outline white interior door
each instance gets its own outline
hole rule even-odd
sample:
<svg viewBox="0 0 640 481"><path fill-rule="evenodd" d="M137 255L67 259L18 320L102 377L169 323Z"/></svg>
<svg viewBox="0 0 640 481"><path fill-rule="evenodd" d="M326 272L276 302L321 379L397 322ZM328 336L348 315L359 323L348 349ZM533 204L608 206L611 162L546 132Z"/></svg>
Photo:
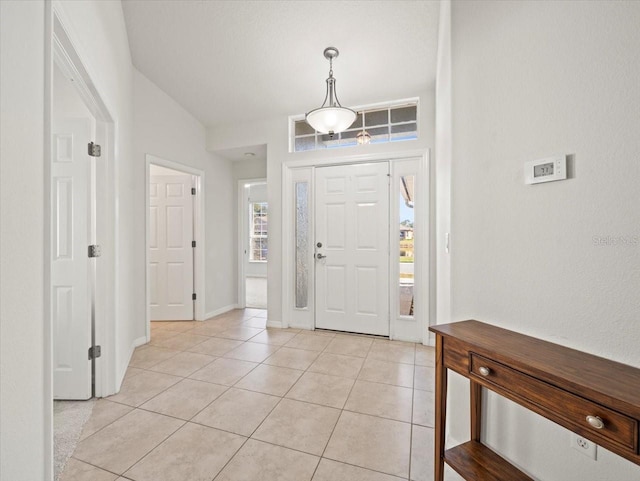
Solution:
<svg viewBox="0 0 640 481"><path fill-rule="evenodd" d="M51 189L52 249L51 294L54 347L53 382L55 399L89 399L91 395L91 362L88 357L88 350L91 344L90 277L88 251L90 231L90 212L91 198L90 185L91 159L87 152L87 145L91 136L91 120L87 118L57 121L53 127L52 184Z"/></svg>
<svg viewBox="0 0 640 481"><path fill-rule="evenodd" d="M191 192L192 182L191 175L164 175L150 176L150 248L149 257L150 307L152 320L194 320L193 281L193 201Z"/></svg>
<svg viewBox="0 0 640 481"><path fill-rule="evenodd" d="M316 235L316 327L335 330L382 335L389 335L389 166L387 162L324 167L316 169L315 209Z"/></svg>

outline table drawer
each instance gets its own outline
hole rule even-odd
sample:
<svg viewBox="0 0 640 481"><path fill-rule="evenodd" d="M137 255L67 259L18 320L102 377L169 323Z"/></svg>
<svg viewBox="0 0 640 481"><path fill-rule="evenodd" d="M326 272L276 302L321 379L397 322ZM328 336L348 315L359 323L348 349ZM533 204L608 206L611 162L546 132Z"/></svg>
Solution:
<svg viewBox="0 0 640 481"><path fill-rule="evenodd" d="M504 365L474 353L470 353L470 377L480 380L489 387L494 386L498 387L501 392L510 394L524 401L524 405L533 404L545 410L551 419L555 420L559 418L566 422L560 424L586 436L590 435L613 443L626 449L633 453L637 453L638 426L636 420L592 402ZM593 416L592 422L598 423L597 417L602 421L603 425L599 430L587 421L587 416Z"/></svg>

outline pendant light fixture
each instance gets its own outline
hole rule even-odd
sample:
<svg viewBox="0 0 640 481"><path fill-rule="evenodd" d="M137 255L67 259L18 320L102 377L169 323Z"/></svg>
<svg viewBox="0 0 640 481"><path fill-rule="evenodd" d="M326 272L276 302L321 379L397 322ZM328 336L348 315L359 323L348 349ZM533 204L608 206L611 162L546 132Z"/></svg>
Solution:
<svg viewBox="0 0 640 481"><path fill-rule="evenodd" d="M360 145L369 144L371 141L371 135L365 130L363 125L363 128L356 136L357 143ZM363 118L364 120L364 116L363 114Z"/></svg>
<svg viewBox="0 0 640 481"><path fill-rule="evenodd" d="M329 77L326 80L327 87L325 99L321 107L308 112L305 117L308 124L317 131L322 133L329 134L332 139L333 135L346 129L356 120L356 113L352 110L341 106L336 94L335 87L336 80L333 76L332 64L333 60L338 57L339 53L338 49L334 47L327 47L324 51L324 56L330 63Z"/></svg>

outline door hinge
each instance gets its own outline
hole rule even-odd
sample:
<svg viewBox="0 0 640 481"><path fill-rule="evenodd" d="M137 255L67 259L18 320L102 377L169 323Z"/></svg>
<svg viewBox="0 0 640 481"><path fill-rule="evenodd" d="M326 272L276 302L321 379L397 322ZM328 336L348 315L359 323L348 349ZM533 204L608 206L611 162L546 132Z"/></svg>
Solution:
<svg viewBox="0 0 640 481"><path fill-rule="evenodd" d="M192 248L195 248L196 246L196 241L194 241L196 240L192 241Z"/></svg>
<svg viewBox="0 0 640 481"><path fill-rule="evenodd" d="M88 257L91 258L100 257L101 255L101 246L99 245L89 245L88 248Z"/></svg>
<svg viewBox="0 0 640 481"><path fill-rule="evenodd" d="M191 188L191 193L192 195L196 195L196 188L194 187Z"/></svg>
<svg viewBox="0 0 640 481"><path fill-rule="evenodd" d="M88 145L88 155L94 157L100 157L101 155L101 146L92 142L91 141Z"/></svg>
<svg viewBox="0 0 640 481"><path fill-rule="evenodd" d="M89 360L92 360L101 357L101 346L97 345L99 346L94 346L89 348L88 351L88 356Z"/></svg>
<svg viewBox="0 0 640 481"><path fill-rule="evenodd" d="M192 296L192 300L196 300L196 293L193 293Z"/></svg>

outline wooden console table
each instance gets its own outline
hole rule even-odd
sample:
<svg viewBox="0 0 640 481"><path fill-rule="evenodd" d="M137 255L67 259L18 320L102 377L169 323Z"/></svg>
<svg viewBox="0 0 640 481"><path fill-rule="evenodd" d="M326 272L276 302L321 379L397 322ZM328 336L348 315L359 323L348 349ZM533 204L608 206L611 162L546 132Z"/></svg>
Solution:
<svg viewBox="0 0 640 481"><path fill-rule="evenodd" d="M435 481L443 481L445 462L465 479L471 481L532 481L532 479L496 453L481 443L482 413L482 387L487 388L635 463L640 465L639 436L640 412L640 369L473 320L429 327L436 336ZM470 380L471 408L470 441L445 451L445 439L447 387L447 369L451 369Z"/></svg>

